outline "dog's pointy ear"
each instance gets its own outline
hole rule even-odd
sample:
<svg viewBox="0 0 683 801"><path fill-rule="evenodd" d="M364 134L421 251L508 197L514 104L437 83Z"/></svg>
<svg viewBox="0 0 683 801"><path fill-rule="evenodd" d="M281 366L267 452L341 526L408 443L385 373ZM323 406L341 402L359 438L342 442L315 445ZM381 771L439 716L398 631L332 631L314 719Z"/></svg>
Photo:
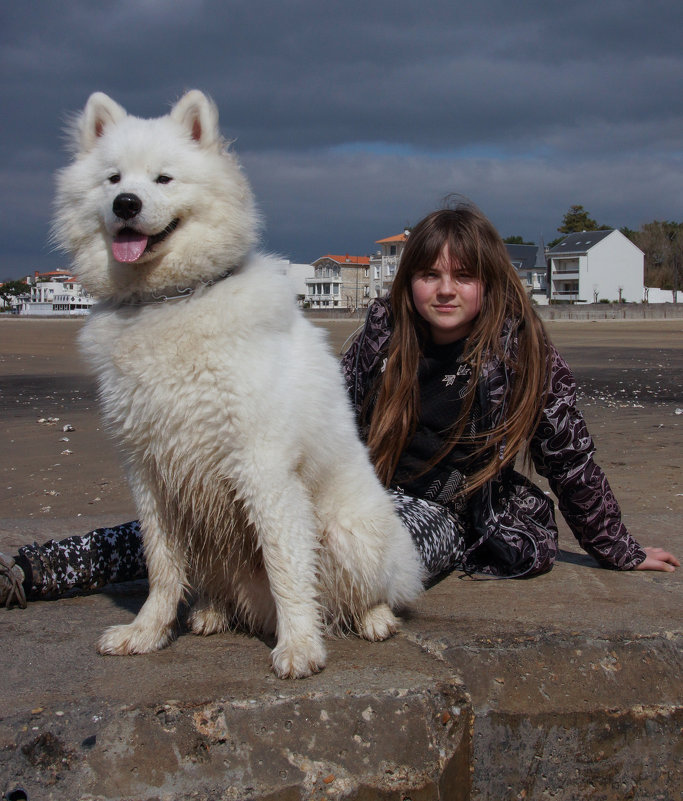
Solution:
<svg viewBox="0 0 683 801"><path fill-rule="evenodd" d="M97 140L104 132L107 127L118 122L127 116L125 109L105 94L97 91L90 96L83 111L78 120L77 133L81 151L87 152L94 146Z"/></svg>
<svg viewBox="0 0 683 801"><path fill-rule="evenodd" d="M197 143L204 147L210 147L221 141L218 123L218 112L216 106L205 94L198 90L192 90L183 95L173 107L170 113L171 119L181 125Z"/></svg>

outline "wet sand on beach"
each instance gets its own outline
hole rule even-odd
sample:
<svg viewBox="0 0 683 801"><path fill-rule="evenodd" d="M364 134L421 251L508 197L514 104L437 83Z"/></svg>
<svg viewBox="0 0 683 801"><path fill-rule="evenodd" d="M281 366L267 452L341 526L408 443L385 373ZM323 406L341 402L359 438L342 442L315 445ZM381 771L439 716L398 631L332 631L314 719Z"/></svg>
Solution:
<svg viewBox="0 0 683 801"><path fill-rule="evenodd" d="M95 382L78 353L76 339L82 320L0 319L0 430L3 438L0 454L0 550L7 551L32 539L45 540L56 532L61 536L131 519L136 515L117 448L104 430L97 403ZM597 460L607 473L628 522L630 514L642 520L645 513L653 520L653 531L633 533L646 544L658 544L657 515L680 521L683 501L680 477L683 447L683 320L640 321L547 322L550 336L573 368L579 388L578 402L597 445ZM335 353L358 324L355 320L317 322L328 330ZM670 542L680 532L669 531L666 537Z"/></svg>

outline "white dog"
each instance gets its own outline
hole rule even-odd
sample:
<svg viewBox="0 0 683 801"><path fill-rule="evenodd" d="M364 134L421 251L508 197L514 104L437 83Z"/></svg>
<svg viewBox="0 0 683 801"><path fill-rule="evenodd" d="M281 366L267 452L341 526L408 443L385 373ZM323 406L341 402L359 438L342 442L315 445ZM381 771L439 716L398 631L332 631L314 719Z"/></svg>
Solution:
<svg viewBox="0 0 683 801"><path fill-rule="evenodd" d="M236 622L260 633L277 633L272 665L280 677L304 677L324 667L323 629L351 628L369 640L383 640L397 629L392 609L407 604L421 592L422 567L409 536L394 513L392 502L377 480L357 435L337 364L319 332L296 310L287 280L274 271L271 257L251 254L257 237L257 218L248 182L220 135L216 108L202 92L192 91L183 96L166 117L148 120L134 118L105 94L93 93L74 127L75 160L58 174L55 240L73 255L78 278L100 301L83 330L82 344L97 372L105 416L126 451L130 479L142 526L150 585L149 597L132 624L110 627L99 640L99 651L112 654L146 653L164 647L173 636L179 601L190 588L197 599L188 622L194 632L205 635L224 630Z"/></svg>

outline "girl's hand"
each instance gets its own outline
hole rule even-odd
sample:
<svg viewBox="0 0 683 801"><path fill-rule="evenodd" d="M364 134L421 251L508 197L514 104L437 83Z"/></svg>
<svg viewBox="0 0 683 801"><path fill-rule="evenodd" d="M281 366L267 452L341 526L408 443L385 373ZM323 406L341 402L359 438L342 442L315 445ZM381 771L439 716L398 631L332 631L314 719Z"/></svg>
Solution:
<svg viewBox="0 0 683 801"><path fill-rule="evenodd" d="M660 548L642 548L646 553L646 559L634 568L637 570L653 570L658 571L673 572L676 567L680 566L680 562L670 553Z"/></svg>

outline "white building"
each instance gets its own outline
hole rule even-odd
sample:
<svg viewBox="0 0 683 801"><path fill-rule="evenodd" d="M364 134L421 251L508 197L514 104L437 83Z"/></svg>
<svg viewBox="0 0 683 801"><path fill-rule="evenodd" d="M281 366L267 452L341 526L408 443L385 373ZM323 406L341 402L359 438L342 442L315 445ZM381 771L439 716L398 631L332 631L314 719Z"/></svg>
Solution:
<svg viewBox="0 0 683 801"><path fill-rule="evenodd" d="M403 233L375 241L382 248L370 259L371 285L371 294L373 298L384 296L391 286L406 242L410 232L405 229Z"/></svg>
<svg viewBox="0 0 683 801"><path fill-rule="evenodd" d="M570 234L548 252L550 260L551 300L560 301L595 303L601 300L625 302L642 302L644 292L644 253L618 230L604 230Z"/></svg>
<svg viewBox="0 0 683 801"><path fill-rule="evenodd" d="M31 286L28 294L19 298L17 306L19 315L58 316L81 316L89 313L95 300L68 271L58 271L40 273L36 271L33 277L27 277L26 282Z"/></svg>
<svg viewBox="0 0 683 801"><path fill-rule="evenodd" d="M312 265L314 276L306 278L306 292L305 301L309 308L341 308L353 310L367 306L370 298L369 257L365 256L334 255L328 254L314 261Z"/></svg>

